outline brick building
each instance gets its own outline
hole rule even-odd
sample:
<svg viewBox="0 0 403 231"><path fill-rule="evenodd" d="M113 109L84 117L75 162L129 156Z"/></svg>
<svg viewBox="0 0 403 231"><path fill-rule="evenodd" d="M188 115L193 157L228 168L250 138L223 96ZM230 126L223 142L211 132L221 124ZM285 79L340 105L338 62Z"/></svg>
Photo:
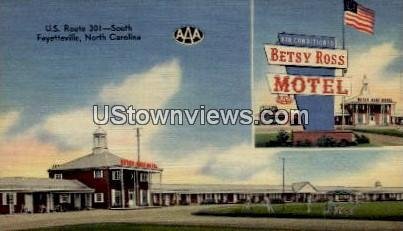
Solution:
<svg viewBox="0 0 403 231"><path fill-rule="evenodd" d="M89 187L95 190L92 199L92 208L130 208L138 206L151 206L151 183L153 175L157 174L161 177L162 171L155 163L138 162L125 159L111 153L107 146L107 134L103 129L99 128L93 134L93 149L91 153L82 157L60 165L56 165L48 170L50 179L72 179L77 180Z"/></svg>

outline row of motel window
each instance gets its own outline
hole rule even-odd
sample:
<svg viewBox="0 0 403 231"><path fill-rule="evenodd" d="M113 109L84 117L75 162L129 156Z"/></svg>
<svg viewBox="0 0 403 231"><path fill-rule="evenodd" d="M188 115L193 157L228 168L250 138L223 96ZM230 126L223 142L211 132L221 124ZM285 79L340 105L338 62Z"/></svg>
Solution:
<svg viewBox="0 0 403 231"><path fill-rule="evenodd" d="M112 180L121 180L121 171L119 170L115 170L117 171L112 171ZM93 175L95 179L103 178L103 170L94 170L94 171ZM149 174L145 173L140 173L140 182L148 182L149 180ZM62 173L57 173L55 174L54 175L54 179L63 179ZM132 176L133 178L133 175Z"/></svg>
<svg viewBox="0 0 403 231"><path fill-rule="evenodd" d="M11 204L16 205L17 203L17 194L15 192L12 192L8 193L2 193L2 204L5 205L9 205Z"/></svg>
<svg viewBox="0 0 403 231"><path fill-rule="evenodd" d="M17 193L13 192L9 192L11 193L2 193L2 203L3 205L7 205L11 204L16 205L17 203L17 199L16 201L17 195L16 197ZM71 203L71 195L66 193L59 195L59 199L60 203ZM94 193L94 199L95 203L103 203L104 201L104 193Z"/></svg>

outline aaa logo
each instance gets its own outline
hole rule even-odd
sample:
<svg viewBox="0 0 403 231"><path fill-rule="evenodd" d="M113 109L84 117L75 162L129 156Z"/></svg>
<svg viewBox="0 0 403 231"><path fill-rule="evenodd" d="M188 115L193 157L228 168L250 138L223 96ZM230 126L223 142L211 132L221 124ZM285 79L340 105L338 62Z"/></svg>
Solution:
<svg viewBox="0 0 403 231"><path fill-rule="evenodd" d="M190 26L186 26L176 30L174 33L174 37L177 42L184 45L194 45L202 41L204 37L204 36L203 32L199 29L195 27Z"/></svg>

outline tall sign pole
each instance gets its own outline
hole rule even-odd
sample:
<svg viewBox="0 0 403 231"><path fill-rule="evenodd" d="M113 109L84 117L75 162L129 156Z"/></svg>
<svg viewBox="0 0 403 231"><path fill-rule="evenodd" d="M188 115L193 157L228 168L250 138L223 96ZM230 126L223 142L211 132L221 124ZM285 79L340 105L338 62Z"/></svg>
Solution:
<svg viewBox="0 0 403 231"><path fill-rule="evenodd" d="M345 47L345 33L344 16L344 3L343 5L343 9L342 18L341 23L342 21L342 48L344 51ZM341 129L344 130L345 120L345 110L344 105L345 101L345 97L343 94L342 99L342 114ZM347 69L342 69L342 77L344 77L344 76L347 71Z"/></svg>

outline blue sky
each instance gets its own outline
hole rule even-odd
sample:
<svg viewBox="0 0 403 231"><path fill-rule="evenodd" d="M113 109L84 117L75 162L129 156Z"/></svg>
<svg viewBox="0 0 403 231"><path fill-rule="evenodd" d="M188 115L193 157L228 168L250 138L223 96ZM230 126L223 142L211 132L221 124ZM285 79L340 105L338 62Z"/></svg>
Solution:
<svg viewBox="0 0 403 231"><path fill-rule="evenodd" d="M93 104L109 102L107 95L120 94L119 103L144 105L150 99L154 104L166 108L199 108L199 104L211 108L251 108L250 47L250 1L176 1L172 3L156 1L123 1L2 1L0 9L0 116L4 117L0 136L5 148L0 149L0 161L3 165L0 174L27 174L23 170L31 159L31 175L46 174L45 169L57 161L64 161L84 155L90 151L92 130L91 113ZM286 155L294 172L294 180L314 180L319 182L332 176L342 175L347 177L352 168L357 175L378 163L388 163L387 152L394 156L402 150L374 151L340 151L316 150L314 154L303 151L298 153L265 149L255 150L251 142L251 128L247 126L167 126L156 129L143 129L144 137L143 152L153 157L166 169L167 179L188 182L226 182L227 178L234 182L267 183L266 178L278 182L279 156ZM255 0L255 85L267 70L262 44L269 42L274 42L278 32L316 34L340 37L342 1L259 1ZM130 42L57 43L47 44L36 41L36 35L48 24L93 24L130 23L136 33L142 35L142 40L134 43ZM393 43L393 49L402 50L401 35L395 25L401 18L402 1L393 1L389 4L381 4L376 1L361 1L377 12L376 35L371 38L347 28L346 35L351 52L387 42ZM132 157L134 150L133 128L109 127L110 145L116 154ZM172 37L173 31L184 25L195 25L204 32L205 39L197 45L188 47L177 44ZM163 70L169 70L175 78L169 85L137 85L142 79L154 74L163 76ZM161 105L151 99L135 98L137 90L162 99ZM401 68L402 60L400 56L391 62L388 71L394 73ZM390 178L392 183L403 173L394 167L393 173L383 175ZM32 149L22 151L18 148L31 143ZM382 172L385 165L376 165ZM167 91L164 95L155 91Z"/></svg>

